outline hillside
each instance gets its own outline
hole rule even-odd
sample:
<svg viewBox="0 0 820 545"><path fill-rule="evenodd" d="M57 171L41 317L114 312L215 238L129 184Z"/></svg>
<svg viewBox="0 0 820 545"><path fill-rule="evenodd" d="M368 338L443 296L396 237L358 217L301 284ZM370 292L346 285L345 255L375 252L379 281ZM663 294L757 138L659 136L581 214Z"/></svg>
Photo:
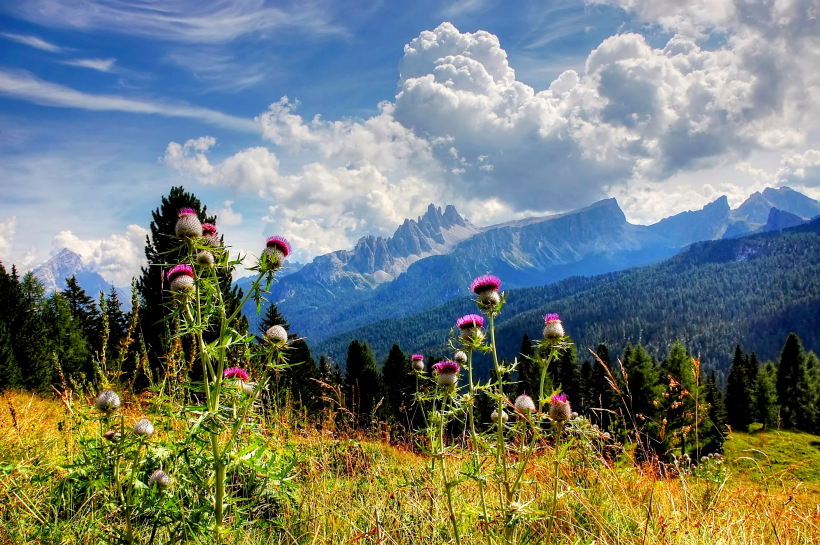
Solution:
<svg viewBox="0 0 820 545"><path fill-rule="evenodd" d="M641 342L658 357L664 357L673 340L680 339L694 354L701 353L706 369L727 370L735 343L742 343L745 350L757 352L761 360L776 358L788 333L794 331L801 337L807 350L820 348L820 218L789 230L756 234L745 238L711 241L694 244L673 258L653 266L588 278L571 278L548 287L512 290L496 333L502 356L512 358L517 354L523 333L539 336L544 312L558 312L578 347L580 357L602 342L609 344L616 353L628 342ZM448 331L459 315L476 308L469 298L464 297L401 319L383 321L311 344L315 352L328 354L343 365L348 342L354 338L368 341L382 361L393 343L399 343L403 350L445 355Z"/></svg>

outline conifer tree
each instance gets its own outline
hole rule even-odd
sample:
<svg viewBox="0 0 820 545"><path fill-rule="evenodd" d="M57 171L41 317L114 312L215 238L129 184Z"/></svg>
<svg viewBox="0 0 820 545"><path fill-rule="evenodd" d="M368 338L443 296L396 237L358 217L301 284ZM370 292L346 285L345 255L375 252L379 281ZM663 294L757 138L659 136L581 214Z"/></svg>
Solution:
<svg viewBox="0 0 820 545"><path fill-rule="evenodd" d="M16 358L12 336L13 332L12 324L15 310L20 304L18 296L19 292L17 279L8 273L0 261L0 389L18 387L22 386L22 370Z"/></svg>
<svg viewBox="0 0 820 545"><path fill-rule="evenodd" d="M580 370L580 376L581 394L579 397L580 404L578 413L589 414L589 411L593 404L594 397L593 392L593 388L592 363L587 359L585 359Z"/></svg>
<svg viewBox="0 0 820 545"><path fill-rule="evenodd" d="M565 395L573 402L580 405L581 388L580 379L580 370L577 364L577 352L574 344L570 344L568 349L563 351L557 361L552 363L550 371L554 388L560 388ZM548 395L546 389L544 394Z"/></svg>
<svg viewBox="0 0 820 545"><path fill-rule="evenodd" d="M124 339L128 323L128 315L122 309L122 305L117 290L112 286L107 297L107 313L109 332L109 341L106 350L113 358L120 343Z"/></svg>
<svg viewBox="0 0 820 545"><path fill-rule="evenodd" d="M412 404L412 397L415 386L415 378L409 360L398 345L394 343L382 368L383 381L387 398L386 403L388 417L399 423L408 423L403 411Z"/></svg>
<svg viewBox="0 0 820 545"><path fill-rule="evenodd" d="M298 337L298 334L289 332L291 327L274 303L270 301L259 327L262 337L271 326L280 325L287 331L289 340L285 357L289 366L283 374L283 384L291 391L292 399L299 401L305 409L313 411L320 408L321 404L320 386L312 379L319 378L319 370L307 344L305 340Z"/></svg>
<svg viewBox="0 0 820 545"><path fill-rule="evenodd" d="M610 383L608 369L616 379L619 371L614 367L606 344L599 344L596 353L601 362L596 359L592 367L591 402L591 409L599 409L592 411L593 418L603 430L610 430L612 424L616 421L615 414L619 407L619 403L617 393ZM601 363L605 364L606 368Z"/></svg>
<svg viewBox="0 0 820 545"><path fill-rule="evenodd" d="M374 410L384 396L384 388L381 375L376 364L374 356L367 342L361 343L355 338L349 345L346 366L345 383L347 387L347 396L350 409L355 414L360 425L367 426L371 421Z"/></svg>
<svg viewBox="0 0 820 545"><path fill-rule="evenodd" d="M777 374L777 390L782 426L788 428L798 427L798 422L802 423L803 419L800 413L807 396L807 389L806 357L801 343L796 334L792 333L788 336L781 353Z"/></svg>
<svg viewBox="0 0 820 545"><path fill-rule="evenodd" d="M723 446L725 435L725 408L722 394L718 386L714 369L709 375L703 386L701 398L708 411L706 418L711 425L704 433L701 440L703 446L701 454L719 453L723 451Z"/></svg>
<svg viewBox="0 0 820 545"><path fill-rule="evenodd" d="M655 454L662 447L659 437L660 427L657 422L658 408L656 403L662 392L662 387L659 383L660 370L656 362L649 355L640 343L633 349L628 346L625 350L624 368L625 380L628 384L628 402L631 415L637 428L639 448L635 453L639 460L646 460L650 456Z"/></svg>
<svg viewBox="0 0 820 545"><path fill-rule="evenodd" d="M51 382L53 365L53 358L50 352L50 345L49 334L42 319L46 299L44 285L30 272L26 272L19 284L19 307L13 311L15 315L14 320L15 327L12 331L12 342L15 348L15 357L22 371L22 383L26 388L34 390L47 390Z"/></svg>
<svg viewBox="0 0 820 545"><path fill-rule="evenodd" d="M520 354L519 365L517 369L517 396L526 392L533 397L537 397L540 385L540 370L538 364L531 359L535 354L532 342L529 336L525 333L522 338L520 349Z"/></svg>
<svg viewBox="0 0 820 545"><path fill-rule="evenodd" d="M690 439L686 428L694 425L695 401L699 396L698 388L691 356L680 342L675 342L663 363L661 381L666 384L666 411L665 415L667 431L664 435L667 451L675 447L679 447L681 456L686 453ZM697 449L698 445L694 445L692 450Z"/></svg>
<svg viewBox="0 0 820 545"><path fill-rule="evenodd" d="M175 228L180 208L190 208L195 209L201 222L217 223L217 217L207 215L207 208L191 193L186 193L182 187L172 187L168 196L162 198L160 207L151 213L153 218L150 226L151 236L146 238L145 254L148 265L142 268L142 273L136 284L141 298L140 323L139 329L144 339L151 369L159 369L161 357L168 351L166 325L163 320L169 313L167 305L172 299L164 276L170 266L175 265L187 258L187 251L175 237ZM226 308L226 312L230 315L243 298L242 289L232 285L231 273L219 268L218 274ZM235 323L229 325L239 331L248 331L248 320L240 313ZM184 346L189 347L190 343L185 342Z"/></svg>
<svg viewBox="0 0 820 545"><path fill-rule="evenodd" d="M748 373L749 365L747 359L743 355L741 347L737 344L727 380L726 395L725 401L728 425L735 430L747 432L754 418L752 395L753 390Z"/></svg>
<svg viewBox="0 0 820 545"><path fill-rule="evenodd" d="M767 430L777 425L777 399L775 383L776 383L776 370L772 362L767 362L763 369L759 370L756 382L755 413L757 418L763 425L763 429Z"/></svg>

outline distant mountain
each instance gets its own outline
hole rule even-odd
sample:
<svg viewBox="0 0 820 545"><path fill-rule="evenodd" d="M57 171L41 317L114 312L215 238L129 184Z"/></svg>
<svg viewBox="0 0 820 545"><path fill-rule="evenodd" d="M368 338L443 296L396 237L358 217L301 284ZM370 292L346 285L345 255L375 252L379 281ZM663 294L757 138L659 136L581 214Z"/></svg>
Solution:
<svg viewBox="0 0 820 545"><path fill-rule="evenodd" d="M775 231L779 231L800 225L807 221L797 215L774 208L771 208L765 225L759 230L764 232Z"/></svg>
<svg viewBox="0 0 820 545"><path fill-rule="evenodd" d="M546 312L559 312L569 335L574 339L581 362L600 343L608 343L612 354L618 354L627 342L641 342L659 358L664 358L672 342L680 339L695 355L700 354L705 367L725 373L729 366L735 344L741 343L745 351L755 351L761 361L776 359L789 332L797 332L807 349L820 350L820 219L789 229L756 234L742 238L695 243L672 258L656 265L590 277L573 277L548 286L511 290L496 331L501 357L516 358L524 332L537 339ZM318 342L308 339L315 354L326 354L343 366L348 343L355 338L368 341L381 363L394 342L404 350L439 356L452 356L447 346L448 334L459 316L477 309L470 297L459 297L446 303L399 319L385 320L339 334ZM483 377L489 373L490 361L481 357L475 362Z"/></svg>
<svg viewBox="0 0 820 545"><path fill-rule="evenodd" d="M75 276L80 287L84 289L87 294L98 301L100 290L108 295L112 286L97 272L85 266L80 255L68 249L64 248L56 255L32 271L34 276L42 282L47 292L62 291L66 286L66 279ZM116 288L123 310L131 310L131 294L130 289Z"/></svg>
<svg viewBox="0 0 820 545"><path fill-rule="evenodd" d="M549 216L526 218L480 229L473 226L450 205L444 211L431 205L426 213L416 221L407 219L390 239L363 237L353 250L344 250L318 257L311 263L277 283L269 296L301 335L317 340L380 320L404 316L467 294L470 279L478 275L491 272L503 278L505 289L543 285L576 275L595 275L658 262L675 254L688 245L700 241L741 236L763 229L775 201L784 206L780 210L798 215L820 210L820 204L788 188L755 194L736 210L731 210L725 196L696 211L684 212L648 226L630 224L614 199L607 199L576 211ZM253 307L245 310L254 326L258 320ZM765 218L760 222L760 211L765 209Z"/></svg>

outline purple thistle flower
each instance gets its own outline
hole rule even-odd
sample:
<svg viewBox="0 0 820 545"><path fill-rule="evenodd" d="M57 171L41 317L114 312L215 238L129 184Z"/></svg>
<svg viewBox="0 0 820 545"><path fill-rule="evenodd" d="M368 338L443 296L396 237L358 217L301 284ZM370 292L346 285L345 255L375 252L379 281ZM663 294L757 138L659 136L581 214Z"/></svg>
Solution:
<svg viewBox="0 0 820 545"><path fill-rule="evenodd" d="M559 316L558 314L554 313L549 313L544 316L544 319L545 323L557 321L560 321Z"/></svg>
<svg viewBox="0 0 820 545"><path fill-rule="evenodd" d="M288 257L291 252L291 247L288 241L284 238L280 236L272 236L267 239L266 245L268 248L275 247L279 249L283 253L284 257Z"/></svg>
<svg viewBox="0 0 820 545"><path fill-rule="evenodd" d="M179 210L179 214L177 214L181 217L187 215L197 215L197 212L192 208L187 207Z"/></svg>
<svg viewBox="0 0 820 545"><path fill-rule="evenodd" d="M567 402L568 399L566 395L562 393L563 394L553 395L550 399L550 404L559 403L563 403Z"/></svg>
<svg viewBox="0 0 820 545"><path fill-rule="evenodd" d="M475 314L469 314L462 317L457 320L457 327L460 329L471 328L475 327L480 328L484 326L484 320L482 316Z"/></svg>
<svg viewBox="0 0 820 545"><path fill-rule="evenodd" d="M432 366L433 370L438 374L456 374L460 372L460 367L458 363L448 360L446 360L435 364Z"/></svg>
<svg viewBox="0 0 820 545"><path fill-rule="evenodd" d="M411 359L414 360L424 360L424 356L421 354L413 354Z"/></svg>
<svg viewBox="0 0 820 545"><path fill-rule="evenodd" d="M493 275L483 275L474 279L471 284L470 288L474 293L479 294L488 291L497 291L500 289L501 283L500 279Z"/></svg>
<svg viewBox="0 0 820 545"><path fill-rule="evenodd" d="M192 269L189 265L185 264L180 264L171 268L167 273L167 277L168 281L172 281L175 278L181 275L189 276L194 279L194 273Z"/></svg>
<svg viewBox="0 0 820 545"><path fill-rule="evenodd" d="M572 415L571 407L567 397L565 394L560 394L551 396L550 401L549 416L551 420L561 422L569 420Z"/></svg>
<svg viewBox="0 0 820 545"><path fill-rule="evenodd" d="M249 373L245 370L238 367L231 367L224 370L223 376L225 379L234 378L239 378L243 382L247 382L249 378Z"/></svg>
<svg viewBox="0 0 820 545"><path fill-rule="evenodd" d="M203 223L202 226L203 235L207 236L209 235L213 235L217 233L217 229L215 225L211 223Z"/></svg>

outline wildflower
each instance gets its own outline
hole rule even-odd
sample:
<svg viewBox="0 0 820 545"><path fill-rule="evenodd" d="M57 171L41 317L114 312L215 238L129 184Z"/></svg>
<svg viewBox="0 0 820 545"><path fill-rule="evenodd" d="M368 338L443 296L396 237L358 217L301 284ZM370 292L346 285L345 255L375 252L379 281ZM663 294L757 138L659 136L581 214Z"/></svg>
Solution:
<svg viewBox="0 0 820 545"><path fill-rule="evenodd" d="M497 422L499 418L499 414L497 410L493 410L493 411L490 416L493 423ZM504 411L502 409L501 414L501 418L502 422L507 422L509 418L508 414Z"/></svg>
<svg viewBox="0 0 820 545"><path fill-rule="evenodd" d="M134 434L139 436L150 437L154 432L154 427L151 422L147 419L143 418L136 423L133 428Z"/></svg>
<svg viewBox="0 0 820 545"><path fill-rule="evenodd" d="M565 334L563 326L558 314L551 313L544 316L545 325L543 331L544 338L549 341L557 341L563 338Z"/></svg>
<svg viewBox="0 0 820 545"><path fill-rule="evenodd" d="M500 296L498 292L500 288L501 283L499 278L493 275L483 275L474 279L469 288L478 296L478 301L481 306L492 307L500 303Z"/></svg>
<svg viewBox="0 0 820 545"><path fill-rule="evenodd" d="M516 398L514 405L517 410L522 413L527 414L535 411L536 407L534 402L532 398L525 393L523 393Z"/></svg>
<svg viewBox="0 0 820 545"><path fill-rule="evenodd" d="M224 379L237 378L244 383L248 381L249 377L249 373L245 370L238 367L230 367L224 371L223 375Z"/></svg>
<svg viewBox="0 0 820 545"><path fill-rule="evenodd" d="M291 252L291 247L287 240L279 236L272 236L267 239L265 252L274 266L281 266Z"/></svg>
<svg viewBox="0 0 820 545"><path fill-rule="evenodd" d="M176 224L175 229L176 236L184 238L185 237L194 237L198 238L202 236L203 232L203 228L196 211L191 208L184 208L179 211L179 218Z"/></svg>
<svg viewBox="0 0 820 545"><path fill-rule="evenodd" d="M104 390L98 397L95 403L95 407L99 410L107 414L110 414L117 411L121 406L121 402L119 396L114 392L110 390Z"/></svg>
<svg viewBox="0 0 820 545"><path fill-rule="evenodd" d="M458 374L460 371L460 367L458 363L449 360L445 360L432 366L437 375L437 383L441 386L450 386L456 384L458 380Z"/></svg>
<svg viewBox="0 0 820 545"><path fill-rule="evenodd" d="M253 382L248 382L243 384L243 391L245 394L250 396L254 394L257 383Z"/></svg>
<svg viewBox="0 0 820 545"><path fill-rule="evenodd" d="M119 442L121 437L119 433L114 430L109 430L103 434L103 438L108 441L113 443L117 443Z"/></svg>
<svg viewBox="0 0 820 545"><path fill-rule="evenodd" d="M455 361L460 364L463 365L467 363L467 354L463 351L460 351L460 350L455 353L454 358Z"/></svg>
<svg viewBox="0 0 820 545"><path fill-rule="evenodd" d="M171 479L170 476L160 469L158 469L153 472L148 481L149 487L156 485L159 490L163 490L169 487L171 483Z"/></svg>
<svg viewBox="0 0 820 545"><path fill-rule="evenodd" d="M187 291L192 289L194 285L194 273L191 267L186 264L182 264L172 267L167 274L167 278L170 283L171 290L175 292Z"/></svg>
<svg viewBox="0 0 820 545"><path fill-rule="evenodd" d="M413 354L411 360L413 369L417 371L423 371L425 366L424 361L424 356L421 354Z"/></svg>
<svg viewBox="0 0 820 545"><path fill-rule="evenodd" d="M567 396L562 394L552 396L550 400L549 417L554 421L562 422L567 420L571 417L572 411Z"/></svg>
<svg viewBox="0 0 820 545"><path fill-rule="evenodd" d="M197 253L196 258L197 263L205 267L210 267L214 265L214 257L212 253L206 250L202 250Z"/></svg>
<svg viewBox="0 0 820 545"><path fill-rule="evenodd" d="M283 344L287 342L288 338L288 334L286 330L280 325L274 325L267 330L265 334L267 339L268 339L276 344Z"/></svg>
<svg viewBox="0 0 820 545"><path fill-rule="evenodd" d="M457 326L461 331L461 338L467 340L473 337L474 333L482 334L481 329L484 324L484 320L482 316L475 314L469 314L462 317L457 320Z"/></svg>
<svg viewBox="0 0 820 545"><path fill-rule="evenodd" d="M219 247L221 242L219 237L217 233L217 229L215 225L210 223L202 223L202 231L204 239L204 243L209 246L215 247Z"/></svg>

